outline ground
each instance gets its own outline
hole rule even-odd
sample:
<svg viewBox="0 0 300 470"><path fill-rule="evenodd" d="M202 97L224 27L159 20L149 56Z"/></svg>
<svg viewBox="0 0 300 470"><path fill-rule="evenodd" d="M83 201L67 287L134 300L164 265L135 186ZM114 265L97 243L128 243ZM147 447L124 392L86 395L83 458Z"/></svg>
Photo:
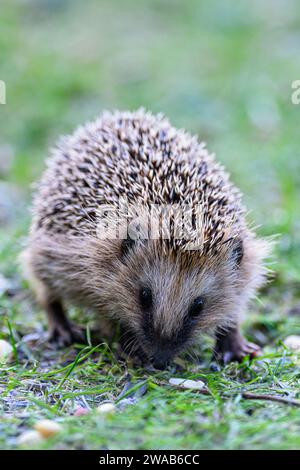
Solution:
<svg viewBox="0 0 300 470"><path fill-rule="evenodd" d="M0 336L14 346L13 361L0 367L0 448L20 448L18 437L42 418L49 418L61 423L62 433L44 442L38 448L71 449L168 449L291 449L300 447L300 407L286 403L246 399L245 392L299 399L300 355L289 350L282 342L289 334L300 334L300 257L299 216L300 181L299 130L300 107L291 103L291 83L300 78L298 49L300 18L297 1L273 2L267 0L248 2L141 0L72 2L68 1L32 0L22 2L3 0L0 22L0 79L6 81L7 105L0 105ZM252 305L244 325L245 336L264 347L261 358L217 370L211 367L211 339L202 339L192 358L183 357L168 371L155 374L115 360L116 344L82 348L78 346L58 352L42 343L47 324L44 315L36 305L20 271L18 258L28 234L31 184L41 173L48 150L58 137L87 119L91 119L106 108L134 109L142 105L153 111L164 111L175 125L197 133L230 171L233 179L244 192L250 220L261 236L276 236L270 282ZM172 376L203 380L210 394L172 388L168 382ZM94 409L104 401L116 402L117 412L104 417ZM131 396L119 397L130 381L135 386ZM79 406L90 409L89 414L81 417L73 415ZM73 311L73 316L82 318L83 312Z"/></svg>

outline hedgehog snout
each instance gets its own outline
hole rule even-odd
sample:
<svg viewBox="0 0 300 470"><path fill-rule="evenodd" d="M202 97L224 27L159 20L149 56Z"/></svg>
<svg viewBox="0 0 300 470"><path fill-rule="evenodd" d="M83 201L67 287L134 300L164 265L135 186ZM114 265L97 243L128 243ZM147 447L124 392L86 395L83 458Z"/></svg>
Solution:
<svg viewBox="0 0 300 470"><path fill-rule="evenodd" d="M156 349L154 353L152 354L151 359L152 365L157 369L162 370L166 369L172 360L174 356L174 350L170 348L166 347L161 348L161 347Z"/></svg>
<svg viewBox="0 0 300 470"><path fill-rule="evenodd" d="M153 357L151 361L154 368L159 370L163 370L167 368L171 361L171 356L170 356L163 354L159 354L154 357Z"/></svg>
<svg viewBox="0 0 300 470"><path fill-rule="evenodd" d="M167 360L163 357L157 357L152 360L152 365L153 365L155 369L162 370L166 369L171 361Z"/></svg>

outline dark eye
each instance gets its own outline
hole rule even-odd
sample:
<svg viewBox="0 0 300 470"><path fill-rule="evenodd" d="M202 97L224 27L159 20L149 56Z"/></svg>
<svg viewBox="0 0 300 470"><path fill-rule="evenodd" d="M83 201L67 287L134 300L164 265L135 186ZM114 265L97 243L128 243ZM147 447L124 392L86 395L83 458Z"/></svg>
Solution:
<svg viewBox="0 0 300 470"><path fill-rule="evenodd" d="M203 297L197 297L193 302L191 306L190 305L189 314L190 318L195 319L200 315L203 310L204 306L204 301Z"/></svg>
<svg viewBox="0 0 300 470"><path fill-rule="evenodd" d="M146 310L151 308L153 302L152 293L151 289L147 287L142 287L144 288L141 288L139 296L140 297L140 301L142 308Z"/></svg>

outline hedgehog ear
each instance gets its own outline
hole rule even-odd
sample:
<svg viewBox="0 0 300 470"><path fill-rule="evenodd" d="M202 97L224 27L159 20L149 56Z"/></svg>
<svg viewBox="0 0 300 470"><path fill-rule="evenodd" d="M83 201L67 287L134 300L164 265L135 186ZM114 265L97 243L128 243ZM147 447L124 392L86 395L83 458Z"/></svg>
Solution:
<svg viewBox="0 0 300 470"><path fill-rule="evenodd" d="M244 254L244 250L243 243L242 239L238 238L234 241L231 251L231 258L233 262L236 267L239 267L243 258Z"/></svg>

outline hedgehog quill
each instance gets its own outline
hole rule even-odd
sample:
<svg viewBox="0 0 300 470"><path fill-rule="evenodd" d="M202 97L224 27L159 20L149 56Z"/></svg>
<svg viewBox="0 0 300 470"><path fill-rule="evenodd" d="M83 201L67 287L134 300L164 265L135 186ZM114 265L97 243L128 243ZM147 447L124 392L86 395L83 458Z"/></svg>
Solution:
<svg viewBox="0 0 300 470"><path fill-rule="evenodd" d="M100 118L77 129L73 134L62 139L52 153L34 199L32 223L28 246L23 256L25 270L39 302L48 315L50 339L64 345L84 340L82 330L70 321L66 312L66 306L74 304L94 311L100 325L105 323L113 330L121 326L123 350L162 370L182 351L201 339L201 332L210 332L217 338L213 356L221 362L240 361L245 355L255 356L259 354L259 347L247 341L240 332L240 323L251 299L264 281L266 273L264 260L269 253L269 244L248 227L240 192L231 182L225 170L206 149L206 145L184 131L174 128L163 115L154 115L141 109L135 112L104 113ZM159 230L162 212L168 207L168 230ZM148 223L157 228L160 236L149 236ZM189 222L178 235L178 225L182 228L183 215L188 215ZM118 236L112 231L117 213ZM127 203L126 211L120 208L120 198ZM100 229L104 218L106 230L105 237Z"/></svg>

